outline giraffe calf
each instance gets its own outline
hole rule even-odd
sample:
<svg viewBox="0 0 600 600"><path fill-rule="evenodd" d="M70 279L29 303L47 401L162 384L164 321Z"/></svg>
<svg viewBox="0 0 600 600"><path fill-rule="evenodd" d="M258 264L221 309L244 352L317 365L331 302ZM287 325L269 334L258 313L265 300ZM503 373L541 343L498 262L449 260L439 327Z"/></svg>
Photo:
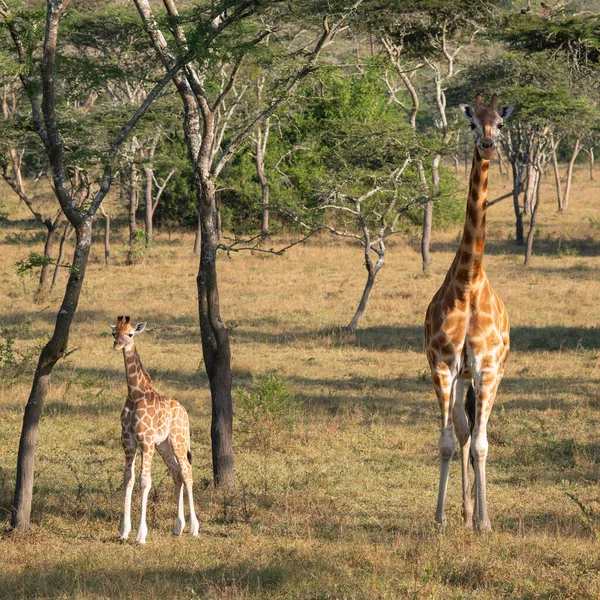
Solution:
<svg viewBox="0 0 600 600"><path fill-rule="evenodd" d="M174 399L160 394L154 388L150 377L143 366L133 341L135 335L144 331L146 323L139 323L133 328L129 317L118 316L117 326L111 325L115 350L123 350L128 388L128 396L121 415L122 441L126 462L124 473L125 503L120 538L126 541L131 529L131 502L134 483L134 460L139 446L142 453L140 484L142 496L141 514L136 540L140 545L145 543L147 533L146 514L148 496L151 486L151 462L155 450L160 454L174 480L177 503L177 516L173 534L180 535L185 527L184 504L184 486L187 492L189 505L189 533L194 536L198 535L199 524L195 514L192 489L192 477L189 422L187 412L183 406Z"/></svg>

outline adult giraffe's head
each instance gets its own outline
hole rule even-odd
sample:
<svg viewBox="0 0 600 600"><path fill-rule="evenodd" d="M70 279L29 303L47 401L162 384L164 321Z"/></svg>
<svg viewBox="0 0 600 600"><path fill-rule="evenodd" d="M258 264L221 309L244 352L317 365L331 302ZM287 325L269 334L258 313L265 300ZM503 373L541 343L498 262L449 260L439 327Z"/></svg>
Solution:
<svg viewBox="0 0 600 600"><path fill-rule="evenodd" d="M485 105L482 101L482 96L477 93L474 108L466 104L460 104L459 107L464 117L470 121L471 127L478 152L481 158L487 160L492 159L495 153L497 140L504 122L514 110L514 104L506 104L498 107L498 100L496 94L493 95L489 105Z"/></svg>
<svg viewBox="0 0 600 600"><path fill-rule="evenodd" d="M130 316L119 316L117 320L117 325L110 325L113 333L114 341L113 349L118 350L125 349L133 345L133 337L137 334L143 332L147 322L139 323L134 327L132 327Z"/></svg>

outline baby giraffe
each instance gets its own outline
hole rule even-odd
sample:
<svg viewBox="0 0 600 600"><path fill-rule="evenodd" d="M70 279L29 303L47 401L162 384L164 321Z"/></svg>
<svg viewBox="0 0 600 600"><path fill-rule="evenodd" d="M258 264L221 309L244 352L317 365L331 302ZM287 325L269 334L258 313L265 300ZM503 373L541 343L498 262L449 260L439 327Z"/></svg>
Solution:
<svg viewBox="0 0 600 600"><path fill-rule="evenodd" d="M154 389L151 378L143 367L133 341L135 335L144 331L146 323L139 323L133 328L129 316L119 316L116 326L112 325L115 350L123 350L128 388L128 396L121 415L122 439L126 462L124 473L125 503L120 538L126 541L131 529L131 502L134 483L134 459L139 445L142 452L140 483L142 495L141 515L136 540L140 545L145 543L147 533L146 516L147 501L151 485L151 463L155 448L166 464L174 480L178 510L173 535L181 535L185 525L183 490L184 484L187 491L190 511L189 519L190 535L198 536L199 524L195 514L193 500L189 421L187 412L183 406L173 398L163 396Z"/></svg>

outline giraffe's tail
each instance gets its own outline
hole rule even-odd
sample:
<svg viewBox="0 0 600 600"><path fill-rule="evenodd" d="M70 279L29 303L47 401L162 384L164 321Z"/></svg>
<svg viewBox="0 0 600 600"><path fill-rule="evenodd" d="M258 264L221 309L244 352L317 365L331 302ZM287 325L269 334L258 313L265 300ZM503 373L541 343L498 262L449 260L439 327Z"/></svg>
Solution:
<svg viewBox="0 0 600 600"><path fill-rule="evenodd" d="M469 429L472 434L475 423L476 399L474 388L472 381L471 381L468 388L466 396L465 406L465 410L467 418Z"/></svg>
<svg viewBox="0 0 600 600"><path fill-rule="evenodd" d="M192 455L191 450L188 450L187 453L187 457L190 464L192 463Z"/></svg>
<svg viewBox="0 0 600 600"><path fill-rule="evenodd" d="M476 409L476 398L474 388L472 381L471 381L467 390L466 396L465 407L465 411L470 432L472 434L474 427L475 423ZM470 454L470 461L472 466L474 467L474 459L472 454Z"/></svg>

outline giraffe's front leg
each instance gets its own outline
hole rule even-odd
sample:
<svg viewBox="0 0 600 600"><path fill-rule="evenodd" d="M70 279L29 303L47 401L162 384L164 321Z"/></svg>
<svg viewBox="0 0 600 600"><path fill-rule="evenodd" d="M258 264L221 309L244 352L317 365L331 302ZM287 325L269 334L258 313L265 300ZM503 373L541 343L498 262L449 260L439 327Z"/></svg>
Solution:
<svg viewBox="0 0 600 600"><path fill-rule="evenodd" d="M454 399L454 387L456 384L456 379L449 369L442 369L438 367L433 373L432 377L441 411L442 430L439 441L440 463L440 473L438 499L435 518L436 522L442 526L446 526L446 519L445 508L449 473L451 460L455 449L455 441L453 428L452 411L452 407Z"/></svg>
<svg viewBox="0 0 600 600"><path fill-rule="evenodd" d="M134 482L135 458L137 447L135 440L131 437L124 435L122 439L125 453L126 463L124 470L124 477L125 499L124 509L120 532L120 539L125 540L127 539L131 530L131 505Z"/></svg>
<svg viewBox="0 0 600 600"><path fill-rule="evenodd" d="M153 455L155 448L154 442L143 441L141 445L142 451L142 462L140 478L140 485L142 496L141 513L139 526L137 531L136 542L140 544L144 544L146 539L147 531L146 517L147 501L151 485L151 464Z"/></svg>

